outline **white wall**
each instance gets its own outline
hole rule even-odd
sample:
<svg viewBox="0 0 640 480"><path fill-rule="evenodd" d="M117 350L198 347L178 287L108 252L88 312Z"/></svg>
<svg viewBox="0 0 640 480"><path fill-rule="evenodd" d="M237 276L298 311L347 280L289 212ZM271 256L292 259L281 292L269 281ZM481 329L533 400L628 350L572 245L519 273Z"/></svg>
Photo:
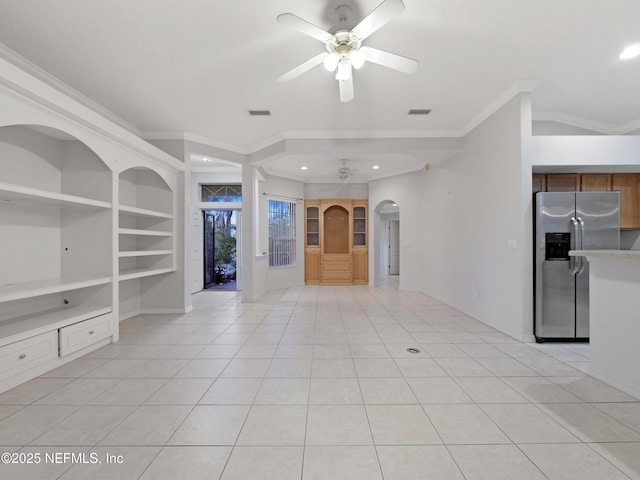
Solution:
<svg viewBox="0 0 640 480"><path fill-rule="evenodd" d="M352 183L308 183L304 185L304 199L322 199L339 198L362 199L368 199L368 184Z"/></svg>
<svg viewBox="0 0 640 480"><path fill-rule="evenodd" d="M534 136L541 135L604 135L603 133L554 121L547 121L537 120L532 122L532 133Z"/></svg>
<svg viewBox="0 0 640 480"><path fill-rule="evenodd" d="M593 136L579 135L573 136L535 136L532 140L532 162L534 166L600 166L605 165L636 166L640 165L640 136L634 135L611 135L605 136L601 135Z"/></svg>
<svg viewBox="0 0 640 480"><path fill-rule="evenodd" d="M394 200L399 206L401 218L400 288L423 291L516 338L522 339L531 333L532 284L531 271L531 212L530 183L531 169L527 150L530 137L530 99L527 93L513 98L465 137L463 152L440 168L433 168L424 173L407 175L371 182L369 199L372 224L376 225L374 209L381 201ZM517 240L518 249L507 249L507 240ZM370 268L374 269L374 259L370 258Z"/></svg>
<svg viewBox="0 0 640 480"><path fill-rule="evenodd" d="M276 268L268 268L267 278L269 290L305 285L304 284L304 202L301 200L296 202L296 263L295 267ZM262 198L269 198L262 195L264 193L297 199L303 199L305 183L274 176L269 176L266 180L260 184L261 189L260 194ZM260 217L265 219L261 224L260 238L268 238L268 219L267 200L262 200L261 205L262 210ZM275 200L279 200L276 196Z"/></svg>
<svg viewBox="0 0 640 480"><path fill-rule="evenodd" d="M258 181L259 176L254 166L245 166L242 171L243 198L242 203L242 232L241 239L243 255L242 270L243 285L242 290L243 294L242 301L251 303L261 298L268 291L268 256L257 253L259 239L257 221L260 207Z"/></svg>

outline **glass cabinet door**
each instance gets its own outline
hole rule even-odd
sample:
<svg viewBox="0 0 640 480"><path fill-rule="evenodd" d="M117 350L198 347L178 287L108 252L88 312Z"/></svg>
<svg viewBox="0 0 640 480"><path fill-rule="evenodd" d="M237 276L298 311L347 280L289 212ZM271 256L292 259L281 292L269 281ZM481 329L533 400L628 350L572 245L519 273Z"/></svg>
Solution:
<svg viewBox="0 0 640 480"><path fill-rule="evenodd" d="M307 207L306 212L306 246L319 246L319 207Z"/></svg>
<svg viewBox="0 0 640 480"><path fill-rule="evenodd" d="M353 246L366 246L366 207L353 207Z"/></svg>

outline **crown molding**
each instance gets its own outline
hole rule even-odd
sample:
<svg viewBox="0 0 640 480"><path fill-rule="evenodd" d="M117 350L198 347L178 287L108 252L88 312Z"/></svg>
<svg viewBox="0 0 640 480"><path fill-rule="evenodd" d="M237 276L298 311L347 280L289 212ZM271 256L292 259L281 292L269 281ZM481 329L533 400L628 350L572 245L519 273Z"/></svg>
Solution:
<svg viewBox="0 0 640 480"><path fill-rule="evenodd" d="M545 111L537 111L532 114L533 121L550 121L598 132L602 134L613 135L618 133L620 127L610 123L595 120L559 112Z"/></svg>
<svg viewBox="0 0 640 480"><path fill-rule="evenodd" d="M40 81L86 107L122 128L139 137L141 136L141 132L137 127L118 116L95 101L66 84L59 79L12 50L0 42L0 57Z"/></svg>
<svg viewBox="0 0 640 480"><path fill-rule="evenodd" d="M471 119L461 131L461 136L465 136L487 119L508 102L517 95L521 93L529 93L534 91L541 83L539 80L523 80L515 82L507 88L504 92L491 102L487 106Z"/></svg>
<svg viewBox="0 0 640 480"><path fill-rule="evenodd" d="M176 140L176 139L198 143L203 145L228 151L236 154L247 155L251 153L247 148L224 142L214 139L194 134L189 132L179 131L172 132L170 131L148 131L142 132L142 138L149 140Z"/></svg>
<svg viewBox="0 0 640 480"><path fill-rule="evenodd" d="M621 125L586 118L559 112L540 111L533 113L533 121L551 121L589 130L609 135L624 135L635 130L640 129L640 119L634 120Z"/></svg>
<svg viewBox="0 0 640 480"><path fill-rule="evenodd" d="M489 117L510 100L520 93L532 92L541 82L536 80L529 80L515 82L480 112L461 130L452 129L434 130L377 130L373 131L359 130L284 131L247 147L243 147L227 143L211 138L198 135L188 132L143 132L142 137L146 139L182 139L225 150L238 154L252 155L283 140L316 139L379 139L392 138L397 139L408 138L459 138L464 136ZM634 128L640 128L640 125Z"/></svg>
<svg viewBox="0 0 640 480"><path fill-rule="evenodd" d="M0 78L0 89L3 93L11 96L33 107L38 110L70 121L91 131L105 139L138 154L145 158L178 171L184 170L184 164L179 160L145 141L135 134L115 123L98 112L69 96L64 92L41 80L19 66L0 56L0 71L4 72Z"/></svg>

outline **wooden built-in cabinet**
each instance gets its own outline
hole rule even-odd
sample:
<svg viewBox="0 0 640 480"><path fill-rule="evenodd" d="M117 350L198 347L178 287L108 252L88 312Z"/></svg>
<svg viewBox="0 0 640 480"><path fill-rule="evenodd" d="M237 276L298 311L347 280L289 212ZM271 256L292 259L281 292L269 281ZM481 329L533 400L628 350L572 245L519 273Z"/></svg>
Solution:
<svg viewBox="0 0 640 480"><path fill-rule="evenodd" d="M546 175L544 174L533 174L532 177L532 192L534 193L547 191L546 188Z"/></svg>
<svg viewBox="0 0 640 480"><path fill-rule="evenodd" d="M612 174L612 190L620 192L620 229L640 229L640 197L638 191L639 188L640 174Z"/></svg>
<svg viewBox="0 0 640 480"><path fill-rule="evenodd" d="M309 200L305 202L305 283L311 285L320 283L320 205L319 200Z"/></svg>
<svg viewBox="0 0 640 480"><path fill-rule="evenodd" d="M353 201L353 232L352 255L352 260L353 284L368 284L368 251L367 242L368 244L367 234L368 230L367 225L367 202L359 203L362 201Z"/></svg>
<svg viewBox="0 0 640 480"><path fill-rule="evenodd" d="M368 200L338 199L305 200L305 284L342 285L363 285L368 283L368 227L367 222Z"/></svg>
<svg viewBox="0 0 640 480"><path fill-rule="evenodd" d="M590 173L588 174L581 174L580 177L581 184L580 191L590 192L591 191L612 191L612 175L604 173Z"/></svg>
<svg viewBox="0 0 640 480"><path fill-rule="evenodd" d="M534 193L540 191L554 192L569 191L620 191L620 229L640 229L640 173L615 173L549 174L535 173L532 178L532 188Z"/></svg>
<svg viewBox="0 0 640 480"><path fill-rule="evenodd" d="M578 174L546 174L546 192L564 192L579 191L580 187L580 178Z"/></svg>

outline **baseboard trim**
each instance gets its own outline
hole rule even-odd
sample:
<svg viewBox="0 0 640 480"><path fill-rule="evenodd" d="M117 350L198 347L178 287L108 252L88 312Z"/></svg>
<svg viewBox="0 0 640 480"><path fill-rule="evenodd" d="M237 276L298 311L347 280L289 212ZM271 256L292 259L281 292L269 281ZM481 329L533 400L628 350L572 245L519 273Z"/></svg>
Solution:
<svg viewBox="0 0 640 480"><path fill-rule="evenodd" d="M633 397L640 400L640 391L635 389L634 387L630 387L621 382L608 376L599 374L598 371L594 372L590 366L587 374L592 377Z"/></svg>
<svg viewBox="0 0 640 480"><path fill-rule="evenodd" d="M477 313L471 311L464 307L446 299L438 295L424 290L419 290L424 294L437 300L455 309L493 329L515 340L522 342L531 342L535 341L535 337L532 335L525 335L523 334L520 338L515 336L510 333L504 331L495 326L488 323L480 319Z"/></svg>

